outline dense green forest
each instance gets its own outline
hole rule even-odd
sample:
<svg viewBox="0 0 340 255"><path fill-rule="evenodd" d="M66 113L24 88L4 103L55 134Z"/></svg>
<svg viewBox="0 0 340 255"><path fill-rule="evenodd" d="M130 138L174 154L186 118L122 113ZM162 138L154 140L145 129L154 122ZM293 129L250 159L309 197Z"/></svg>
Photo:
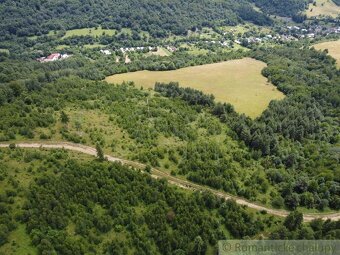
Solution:
<svg viewBox="0 0 340 255"><path fill-rule="evenodd" d="M23 250L31 254L207 254L215 254L217 240L228 238L246 238L262 235L272 239L339 239L339 222L335 222L315 220L309 224L302 224L302 214L297 212L293 213L283 221L260 212L254 213L232 201L224 201L215 197L209 193L199 193L185 192L169 186L165 181L152 179L149 175L116 163L102 162L60 150L49 151L37 150L0 149L1 162L0 169L0 254L22 254Z"/></svg>
<svg viewBox="0 0 340 255"><path fill-rule="evenodd" d="M283 1L279 0L252 0L255 4L267 13L275 15L290 17L291 17L306 9L308 5L313 0L287 0Z"/></svg>
<svg viewBox="0 0 340 255"><path fill-rule="evenodd" d="M97 1L67 1L63 0L57 1L25 1L1 0L0 16L2 21L0 25L1 41L18 36L42 35L54 30L63 31L70 29L100 26L113 29L130 28L136 31L146 31L155 37L164 37L170 33L177 34L186 34L188 30L206 26L211 27L219 25L235 25L241 22L248 21L258 25L269 25L273 22L268 14L290 17L296 16L308 6L309 0L292 0L286 1L268 0L228 0L200 1L196 0L188 1L179 0L171 1L156 1L152 0L134 1L124 1L120 0L112 1L107 0ZM261 9L260 11L254 10L252 3Z"/></svg>
<svg viewBox="0 0 340 255"><path fill-rule="evenodd" d="M131 28L137 31L145 31L149 32L156 37L163 37L169 32L176 34L184 34L190 29L197 27L219 25L217 24L234 25L243 20L249 21L259 25L271 24L271 20L264 14L254 10L247 0L238 1L232 0L197 1L199 0L185 1L181 0L163 1L148 0L138 1L135 0L127 1L118 0L114 1L105 0L99 1L50 1L38 1L40 0L30 1L21 0L19 1L5 0L1 2L0 15L1 19L0 32L3 40L10 38L12 35L23 36L47 34L51 30L64 30L77 28L101 26L105 28L119 29L124 27Z"/></svg>

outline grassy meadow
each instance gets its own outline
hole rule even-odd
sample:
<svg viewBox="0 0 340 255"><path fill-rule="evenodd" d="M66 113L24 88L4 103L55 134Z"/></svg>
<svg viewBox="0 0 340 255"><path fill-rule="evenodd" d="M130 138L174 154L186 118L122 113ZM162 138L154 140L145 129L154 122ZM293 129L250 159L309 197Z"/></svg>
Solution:
<svg viewBox="0 0 340 255"><path fill-rule="evenodd" d="M333 17L337 17L340 13L340 7L335 4L332 0L317 0L313 1L316 2L316 6L313 5L313 3L310 4L308 9L306 13L308 17L313 17L321 15L325 15Z"/></svg>
<svg viewBox="0 0 340 255"><path fill-rule="evenodd" d="M340 67L340 40L336 40L338 41L332 41L320 43L313 46L315 49L319 50L323 50L327 49L330 55L337 60L337 66Z"/></svg>
<svg viewBox="0 0 340 255"><path fill-rule="evenodd" d="M108 83L121 83L125 81L133 81L138 86L142 86L145 88L153 88L156 81L169 82L174 81L179 82L182 87L191 87L202 91L205 93L214 95L217 101L224 102L228 102L232 104L238 112L243 113L254 118L260 115L267 107L270 101L274 99L281 99L285 96L280 92L261 75L261 70L266 66L265 63L249 58L229 61L218 63L184 68L172 71L141 71L115 75L105 78Z"/></svg>
<svg viewBox="0 0 340 255"><path fill-rule="evenodd" d="M170 52L166 49L162 47L158 47L157 50L158 51L152 51L147 53L147 56L155 55L160 56L170 56L171 54L171 52Z"/></svg>
<svg viewBox="0 0 340 255"><path fill-rule="evenodd" d="M66 31L66 33L63 38L66 38L74 36L85 36L89 35L94 37L98 36L98 37L103 35L104 34L111 36L115 35L117 31L109 29L104 29L100 27L98 28L87 28L70 30Z"/></svg>
<svg viewBox="0 0 340 255"><path fill-rule="evenodd" d="M3 53L10 54L10 51L7 49L1 49L0 47L0 53Z"/></svg>

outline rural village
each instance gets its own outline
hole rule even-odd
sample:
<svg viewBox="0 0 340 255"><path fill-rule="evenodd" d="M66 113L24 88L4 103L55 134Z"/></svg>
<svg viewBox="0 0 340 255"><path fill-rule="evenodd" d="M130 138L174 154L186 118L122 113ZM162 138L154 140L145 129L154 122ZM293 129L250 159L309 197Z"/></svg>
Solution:
<svg viewBox="0 0 340 255"><path fill-rule="evenodd" d="M121 53L124 58L124 62L127 64L131 62L128 54L133 52L142 53L149 53L157 54L158 50L165 49L170 54L179 50L181 50L181 45L187 45L200 48L201 47L205 48L213 45L231 49L235 47L234 45L239 45L245 47L252 47L253 44L259 45L264 44L278 44L291 41L296 41L308 39L316 39L340 34L340 26L336 25L332 26L311 25L306 28L295 25L296 26L287 26L279 27L274 30L277 32L267 33L260 32L262 33L255 34L252 32L239 33L236 29L232 29L228 32L218 31L216 33L216 39L209 40L192 37L188 40L183 39L173 45L163 44L150 46L146 46L147 42L142 46L128 47L122 47L115 49L100 49L100 52L105 55L110 55L114 53ZM66 59L72 56L66 53L62 54L57 52L45 57L37 58L37 61L43 63L56 61ZM121 58L117 57L115 61L119 62ZM201 34L199 30L196 29L196 33Z"/></svg>

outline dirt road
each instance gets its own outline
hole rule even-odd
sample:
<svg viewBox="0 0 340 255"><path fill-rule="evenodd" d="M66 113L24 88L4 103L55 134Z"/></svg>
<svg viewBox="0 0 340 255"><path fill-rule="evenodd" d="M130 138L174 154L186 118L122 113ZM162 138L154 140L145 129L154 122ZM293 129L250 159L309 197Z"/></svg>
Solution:
<svg viewBox="0 0 340 255"><path fill-rule="evenodd" d="M209 191L216 195L225 199L233 199L239 204L248 206L248 207L259 211L264 210L269 214L282 217L286 217L289 213L289 211L269 208L242 198L231 195L226 193L222 191L215 190L211 188L193 183L189 181L181 179L152 167L151 176L155 178L163 178L167 179L169 183L185 189L203 191ZM94 156L98 155L95 148L83 145L70 143L59 142L57 143L17 143L16 146L22 148L34 148L57 149L64 149L78 152ZM304 213L304 221L308 222L318 218L334 220L340 220L340 213L339 212L335 213ZM134 167L144 169L146 165L138 162L126 160L108 155L105 155L108 161L113 162L120 162L124 164L130 165ZM0 144L0 148L4 148L9 146L9 144Z"/></svg>

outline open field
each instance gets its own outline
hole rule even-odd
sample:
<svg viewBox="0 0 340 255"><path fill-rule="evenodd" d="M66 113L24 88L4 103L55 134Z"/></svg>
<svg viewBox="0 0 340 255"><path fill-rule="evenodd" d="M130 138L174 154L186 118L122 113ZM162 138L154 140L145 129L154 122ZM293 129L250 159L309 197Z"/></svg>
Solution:
<svg viewBox="0 0 340 255"><path fill-rule="evenodd" d="M197 37L201 39L209 40L216 39L220 37L221 36L212 29L207 27L203 27L199 32L196 32L188 31L187 37Z"/></svg>
<svg viewBox="0 0 340 255"><path fill-rule="evenodd" d="M90 49L97 48L102 48L106 46L106 45L96 43L94 44L87 44L82 47Z"/></svg>
<svg viewBox="0 0 340 255"><path fill-rule="evenodd" d="M70 30L66 31L66 33L63 38L67 38L73 36L84 36L89 35L94 37L103 35L103 33L110 36L115 35L116 31L115 30L107 29L103 29L100 27L98 28L87 28Z"/></svg>
<svg viewBox="0 0 340 255"><path fill-rule="evenodd" d="M69 48L69 46L67 45L63 45L65 44L56 46L56 50L63 50Z"/></svg>
<svg viewBox="0 0 340 255"><path fill-rule="evenodd" d="M203 49L200 48L194 45L193 45L186 43L182 43L180 46L180 48L186 49L188 53L194 55L206 54L210 51L209 50Z"/></svg>
<svg viewBox="0 0 340 255"><path fill-rule="evenodd" d="M263 26L263 27L251 24L252 23L248 23L244 24L235 26L224 26L220 27L221 31L228 33L232 33L236 34L240 33L243 34L250 31L256 31L260 33L270 33L271 31L272 30L268 27Z"/></svg>
<svg viewBox="0 0 340 255"><path fill-rule="evenodd" d="M7 49L1 49L0 47L0 53L4 53L8 54L11 52Z"/></svg>
<svg viewBox="0 0 340 255"><path fill-rule="evenodd" d="M156 52L155 50L154 52L152 51L146 54L149 56L151 55L164 56L170 56L171 54L168 50L162 47L158 47Z"/></svg>
<svg viewBox="0 0 340 255"><path fill-rule="evenodd" d="M320 50L328 49L329 54L334 58L337 60L337 66L340 67L340 40L336 41L333 41L325 42L314 45L313 46L315 49Z"/></svg>
<svg viewBox="0 0 340 255"><path fill-rule="evenodd" d="M340 7L335 4L332 0L315 0L316 4L316 6L313 5L313 3L310 4L308 9L306 13L308 17L312 17L321 15L325 15L333 17L337 17L340 13Z"/></svg>
<svg viewBox="0 0 340 255"><path fill-rule="evenodd" d="M138 86L142 86L146 88L153 88L156 81L169 82L174 81L179 82L182 87L191 87L202 91L205 93L214 95L217 101L224 102L228 102L232 104L238 112L243 113L253 118L259 116L267 107L270 101L274 99L281 99L285 96L280 92L261 75L261 70L266 66L265 63L249 58L229 61L218 63L184 68L172 71L142 71L115 75L105 78L108 83L121 83L124 81L134 81Z"/></svg>

